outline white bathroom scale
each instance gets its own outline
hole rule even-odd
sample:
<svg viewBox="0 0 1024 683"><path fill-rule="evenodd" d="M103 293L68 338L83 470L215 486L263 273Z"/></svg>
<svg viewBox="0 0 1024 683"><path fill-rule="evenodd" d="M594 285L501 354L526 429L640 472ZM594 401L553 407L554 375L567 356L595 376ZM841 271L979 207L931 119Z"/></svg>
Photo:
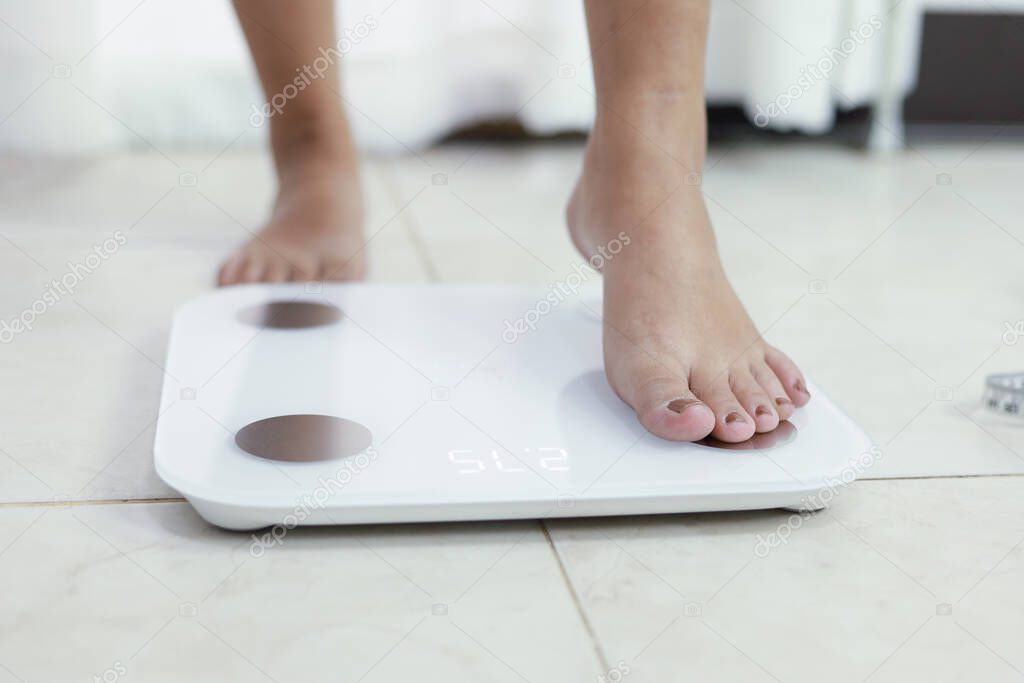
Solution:
<svg viewBox="0 0 1024 683"><path fill-rule="evenodd" d="M336 284L239 285L210 292L182 306L173 320L154 450L156 472L212 524L233 530L279 525L423 522L820 507L815 494L848 482L870 445L864 433L813 385L811 402L778 429L740 445L672 443L645 432L633 413L610 389L602 371L600 297L578 295L567 289L490 286Z"/></svg>

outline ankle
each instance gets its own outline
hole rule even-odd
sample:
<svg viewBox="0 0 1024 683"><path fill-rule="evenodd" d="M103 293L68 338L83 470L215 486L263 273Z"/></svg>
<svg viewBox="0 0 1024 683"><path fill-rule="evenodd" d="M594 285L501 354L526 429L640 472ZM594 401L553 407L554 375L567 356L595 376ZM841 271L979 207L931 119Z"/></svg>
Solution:
<svg viewBox="0 0 1024 683"><path fill-rule="evenodd" d="M328 108L324 110L309 112L298 111L289 112L273 125L271 131L271 147L279 175L286 175L289 171L312 164L321 166L340 165L354 165L356 154L355 146L346 120L340 108Z"/></svg>
<svg viewBox="0 0 1024 683"><path fill-rule="evenodd" d="M648 163L654 158L660 157L673 160L687 173L700 173L703 168L707 145L706 111L703 99L699 92L661 88L653 88L605 98L600 104L591 137L593 147L601 147L624 159L637 158L642 163Z"/></svg>
<svg viewBox="0 0 1024 683"><path fill-rule="evenodd" d="M589 138L584 163L585 176L590 180L608 180L629 193L633 193L639 184L656 193L686 186L699 190L705 161L706 147L703 138L691 135L668 134L660 138L653 138L628 127L605 128L595 127Z"/></svg>

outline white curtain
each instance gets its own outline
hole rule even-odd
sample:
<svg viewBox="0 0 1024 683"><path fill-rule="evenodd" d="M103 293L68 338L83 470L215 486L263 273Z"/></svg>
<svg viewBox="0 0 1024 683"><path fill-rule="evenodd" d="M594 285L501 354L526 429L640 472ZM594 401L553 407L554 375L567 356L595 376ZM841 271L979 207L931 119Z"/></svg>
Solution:
<svg viewBox="0 0 1024 683"><path fill-rule="evenodd" d="M212 146L256 144L266 134L253 109L264 104L229 2L221 0L0 0L0 59L4 65L0 95L0 149L62 154L95 152L126 146ZM594 112L593 89L581 1L536 0L339 0L339 46L344 72L343 88L360 145L366 149L396 151L422 147L461 125L516 114L529 130L540 133L588 129ZM742 105L752 120L771 128L816 133L830 129L837 109L873 103L883 92L906 93L913 86L920 21L916 1L902 0L713 0L707 86L709 102Z"/></svg>

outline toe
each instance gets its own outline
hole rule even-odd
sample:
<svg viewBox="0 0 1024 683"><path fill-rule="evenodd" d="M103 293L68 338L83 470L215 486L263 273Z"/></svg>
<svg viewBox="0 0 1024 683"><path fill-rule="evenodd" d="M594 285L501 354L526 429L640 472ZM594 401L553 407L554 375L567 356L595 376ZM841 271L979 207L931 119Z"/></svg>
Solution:
<svg viewBox="0 0 1024 683"><path fill-rule="evenodd" d="M751 364L750 369L751 374L771 400L780 420L787 420L794 413L794 404L787 394L780 380L762 359Z"/></svg>
<svg viewBox="0 0 1024 683"><path fill-rule="evenodd" d="M319 270L317 263L311 258L299 256L291 260L291 265L289 275L289 280L293 282L308 282L316 280Z"/></svg>
<svg viewBox="0 0 1024 683"><path fill-rule="evenodd" d="M359 254L355 256L346 260L330 260L324 263L321 278L325 281L347 281L361 279L366 272Z"/></svg>
<svg viewBox="0 0 1024 683"><path fill-rule="evenodd" d="M249 283L262 281L266 269L267 263L265 257L259 254L252 254L247 259L245 264L241 270L239 281Z"/></svg>
<svg viewBox="0 0 1024 683"><path fill-rule="evenodd" d="M715 418L715 425L711 435L718 439L727 442L739 442L751 438L755 432L755 423L732 390L728 371L720 373L708 381L696 383L696 393L713 411Z"/></svg>
<svg viewBox="0 0 1024 683"><path fill-rule="evenodd" d="M290 266L282 259L274 259L268 263L264 276L264 281L272 283L288 282L290 271Z"/></svg>
<svg viewBox="0 0 1024 683"><path fill-rule="evenodd" d="M753 417L756 432L767 432L777 428L779 421L779 416L776 410L774 401L762 388L751 373L743 370L736 370L731 373L733 393L748 415Z"/></svg>
<svg viewBox="0 0 1024 683"><path fill-rule="evenodd" d="M792 360L780 351L770 346L766 348L765 359L768 365L780 381L788 396L797 407L805 405L810 398L803 375Z"/></svg>
<svg viewBox="0 0 1024 683"><path fill-rule="evenodd" d="M245 257L241 254L236 254L231 257L222 265L218 274L218 286L227 286L235 284L239 281L239 275L242 269L245 265Z"/></svg>
<svg viewBox="0 0 1024 683"><path fill-rule="evenodd" d="M685 378L664 375L664 368L659 375L652 367L652 373L642 379L643 368L634 375L638 380L628 383L632 388L623 393L624 400L633 407L639 420L648 431L662 438L675 441L696 441L708 435L714 427L714 416L710 408L697 398L690 390Z"/></svg>

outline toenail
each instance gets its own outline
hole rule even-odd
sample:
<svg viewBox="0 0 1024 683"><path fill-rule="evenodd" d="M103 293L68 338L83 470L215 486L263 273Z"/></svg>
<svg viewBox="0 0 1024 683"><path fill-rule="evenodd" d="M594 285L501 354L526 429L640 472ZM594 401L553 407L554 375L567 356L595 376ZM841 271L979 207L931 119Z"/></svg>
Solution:
<svg viewBox="0 0 1024 683"><path fill-rule="evenodd" d="M755 416L760 416L771 415L771 410L767 407L763 405L758 405L755 411Z"/></svg>
<svg viewBox="0 0 1024 683"><path fill-rule="evenodd" d="M672 411L681 414L684 410L692 405L696 405L701 404L701 401L692 399L675 399L668 404L667 408Z"/></svg>
<svg viewBox="0 0 1024 683"><path fill-rule="evenodd" d="M727 425L735 422L746 422L739 412L731 412L725 417L724 421Z"/></svg>
<svg viewBox="0 0 1024 683"><path fill-rule="evenodd" d="M803 381L798 379L794 384L794 388L799 392L809 396L810 395L803 382Z"/></svg>
<svg viewBox="0 0 1024 683"><path fill-rule="evenodd" d="M788 398L780 397L775 399L775 403L780 406L791 404L791 402Z"/></svg>

